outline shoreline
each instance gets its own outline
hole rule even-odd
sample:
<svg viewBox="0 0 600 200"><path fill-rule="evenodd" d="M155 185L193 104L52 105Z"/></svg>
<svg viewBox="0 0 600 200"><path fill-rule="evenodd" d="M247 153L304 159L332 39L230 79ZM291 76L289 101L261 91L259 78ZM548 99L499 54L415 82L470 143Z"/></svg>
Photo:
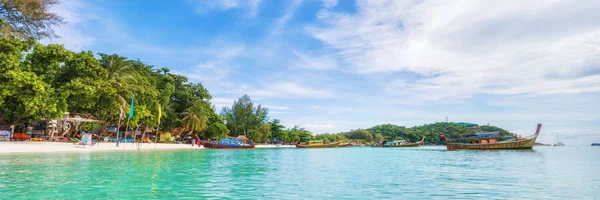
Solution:
<svg viewBox="0 0 600 200"><path fill-rule="evenodd" d="M35 153L61 153L84 152L114 152L121 151L121 152L158 150L162 151L167 150L196 150L203 149L196 146L193 147L188 144L171 144L157 143L155 148L155 143L143 143L139 150L135 143L129 143L121 144L117 148L115 143L99 143L91 147L89 146L84 147L70 143L52 142L0 142L0 155L12 154Z"/></svg>

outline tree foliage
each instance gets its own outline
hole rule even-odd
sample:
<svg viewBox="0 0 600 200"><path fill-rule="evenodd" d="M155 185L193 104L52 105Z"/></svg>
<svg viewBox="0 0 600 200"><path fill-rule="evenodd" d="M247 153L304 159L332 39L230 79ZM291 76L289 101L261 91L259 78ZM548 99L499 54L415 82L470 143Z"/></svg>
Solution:
<svg viewBox="0 0 600 200"><path fill-rule="evenodd" d="M232 136L247 135L251 140L258 141L264 141L271 133L269 125L267 132L267 126L263 126L268 122L268 108L263 108L259 103L256 107L248 95L244 95L234 102L231 108L223 108L221 113Z"/></svg>
<svg viewBox="0 0 600 200"><path fill-rule="evenodd" d="M59 0L0 0L0 36L14 36L25 39L30 38L36 39L49 38L57 37L56 36L51 28L53 26L64 24L63 18L55 13L49 11L51 7L59 4Z"/></svg>
<svg viewBox="0 0 600 200"><path fill-rule="evenodd" d="M351 139L364 140L368 142L372 142L373 140L373 134L368 131L369 130L362 129L358 129L356 130L352 130L344 134L347 138Z"/></svg>
<svg viewBox="0 0 600 200"><path fill-rule="evenodd" d="M207 103L206 102L200 101L195 101L190 108L186 109L186 111L182 113L183 118L182 120L182 124L185 129L193 133L197 133L207 128L208 121L208 117L207 116L209 111L207 111L205 106L203 104Z"/></svg>
<svg viewBox="0 0 600 200"><path fill-rule="evenodd" d="M29 42L11 37L0 37L0 122L5 121L6 123L15 124L19 122L36 120L42 118L49 117L51 118L60 116L66 108L65 101L60 96L55 93L55 89L53 88L39 76L33 72L28 70L29 68L23 60L24 53L30 51L33 45Z"/></svg>
<svg viewBox="0 0 600 200"><path fill-rule="evenodd" d="M0 37L0 87L0 124L17 124L61 117L65 112L88 114L100 120L106 121L108 125L117 125L119 118L119 107L123 108L126 117L129 112L130 101L135 95L134 116L123 123L129 122L129 127L136 128L141 125L152 128L158 126L158 109L160 104L162 129L169 129L183 127L204 137L222 137L229 133L222 117L216 113L209 100L212 98L208 91L202 84L189 82L186 77L169 73L167 68L156 69L152 66L137 60L131 60L115 54L110 55L100 53L97 59L91 52L75 53L65 49L62 45L45 45L15 37ZM266 111L261 108L257 112L262 119L266 119ZM255 130L264 132L260 127Z"/></svg>

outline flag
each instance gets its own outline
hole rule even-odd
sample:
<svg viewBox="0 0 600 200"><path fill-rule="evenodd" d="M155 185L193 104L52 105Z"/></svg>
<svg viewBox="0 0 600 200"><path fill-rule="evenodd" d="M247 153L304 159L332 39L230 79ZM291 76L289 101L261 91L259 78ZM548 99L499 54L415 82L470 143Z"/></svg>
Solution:
<svg viewBox="0 0 600 200"><path fill-rule="evenodd" d="M128 118L132 118L134 113L134 96L132 96L132 100L131 101L129 114Z"/></svg>
<svg viewBox="0 0 600 200"><path fill-rule="evenodd" d="M161 116L161 107L159 103L158 106L158 119L157 123L160 124Z"/></svg>
<svg viewBox="0 0 600 200"><path fill-rule="evenodd" d="M122 106L121 104L120 109L119 118L120 120L124 120L123 111Z"/></svg>

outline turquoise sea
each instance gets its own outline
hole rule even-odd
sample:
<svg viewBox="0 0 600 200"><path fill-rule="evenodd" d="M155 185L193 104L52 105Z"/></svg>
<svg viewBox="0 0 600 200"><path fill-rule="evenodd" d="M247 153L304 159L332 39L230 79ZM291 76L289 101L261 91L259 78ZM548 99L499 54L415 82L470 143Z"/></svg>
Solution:
<svg viewBox="0 0 600 200"><path fill-rule="evenodd" d="M356 148L313 149L196 150L174 151L107 152L50 154L18 154L14 155L0 154L0 199L227 199L430 199L600 199L600 147L536 147L532 150L470 151L448 151L441 147L428 147L413 149L360 147Z"/></svg>

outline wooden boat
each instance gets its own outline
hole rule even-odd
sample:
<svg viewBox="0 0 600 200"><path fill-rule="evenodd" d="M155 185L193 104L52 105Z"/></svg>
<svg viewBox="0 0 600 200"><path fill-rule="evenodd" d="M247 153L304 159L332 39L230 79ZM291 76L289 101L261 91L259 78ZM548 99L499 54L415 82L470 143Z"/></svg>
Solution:
<svg viewBox="0 0 600 200"><path fill-rule="evenodd" d="M339 146L340 144L340 142L331 143L327 144L324 144L323 141L319 140L314 140L316 141L309 141L308 144L297 144L296 147L299 148L334 148Z"/></svg>
<svg viewBox="0 0 600 200"><path fill-rule="evenodd" d="M408 143L404 140L395 140L382 146L383 147L418 147L422 146L425 138L425 136L423 136L421 141L416 142L412 143Z"/></svg>
<svg viewBox="0 0 600 200"><path fill-rule="evenodd" d="M339 144L339 147L351 147L354 145L351 143L342 143L344 144Z"/></svg>
<svg viewBox="0 0 600 200"><path fill-rule="evenodd" d="M218 141L202 141L201 144L206 148L227 149L250 149L255 147L255 145L242 142L242 140L232 139L226 138L222 138Z"/></svg>
<svg viewBox="0 0 600 200"><path fill-rule="evenodd" d="M488 139L490 140L483 139L475 143L469 143L453 142L449 141L445 143L448 150L463 149L531 149L534 145L536 139L540 132L542 124L538 124L535 134L524 138L520 138L514 139L498 142L494 139Z"/></svg>

